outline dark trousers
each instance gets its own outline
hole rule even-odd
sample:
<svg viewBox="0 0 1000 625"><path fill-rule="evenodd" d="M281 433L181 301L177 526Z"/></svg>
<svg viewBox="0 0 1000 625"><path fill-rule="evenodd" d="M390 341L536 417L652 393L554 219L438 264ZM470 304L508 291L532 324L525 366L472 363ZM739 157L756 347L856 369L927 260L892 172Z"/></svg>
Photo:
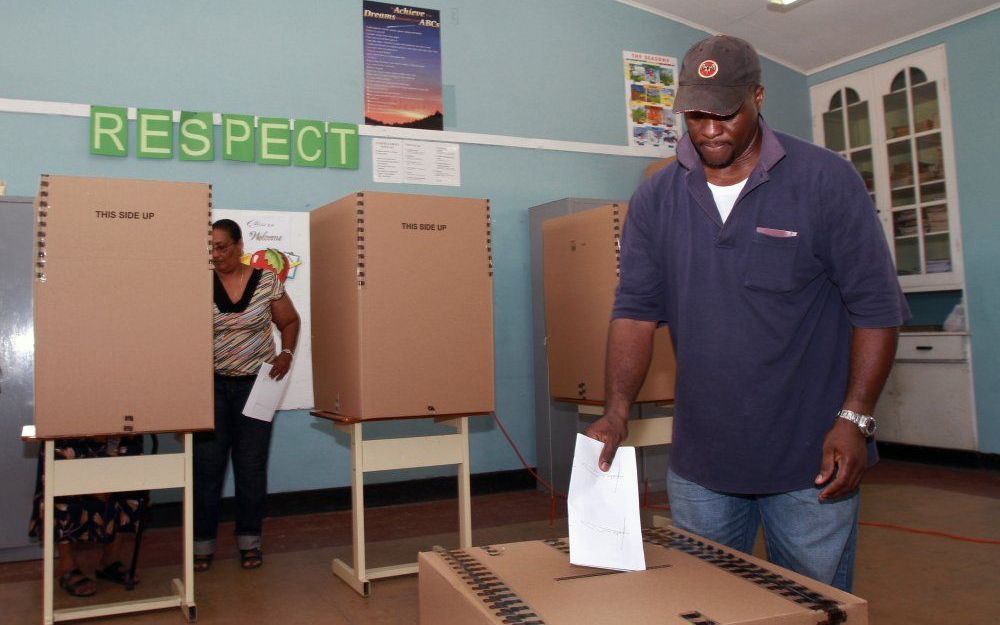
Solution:
<svg viewBox="0 0 1000 625"><path fill-rule="evenodd" d="M194 533L196 553L205 554L214 552L222 490L228 461L231 453L235 481L236 521L235 532L240 550L259 547L267 493L267 462L273 424L244 416L242 412L256 376L234 377L215 375L214 382L215 416L215 432L199 432L194 435Z"/></svg>

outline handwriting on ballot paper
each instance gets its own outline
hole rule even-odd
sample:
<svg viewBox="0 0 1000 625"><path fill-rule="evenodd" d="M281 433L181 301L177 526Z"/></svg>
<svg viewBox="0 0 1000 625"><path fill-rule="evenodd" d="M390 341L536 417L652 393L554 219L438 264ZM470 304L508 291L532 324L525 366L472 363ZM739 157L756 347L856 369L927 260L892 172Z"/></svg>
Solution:
<svg viewBox="0 0 1000 625"><path fill-rule="evenodd" d="M422 223L408 222L402 222L401 225L404 230L436 231L442 231L447 228L447 224Z"/></svg>
<svg viewBox="0 0 1000 625"><path fill-rule="evenodd" d="M151 211L116 211L94 210L95 214L98 219L143 219L145 220L154 219L155 213Z"/></svg>
<svg viewBox="0 0 1000 625"><path fill-rule="evenodd" d="M611 492L617 493L623 478L621 465L615 465L606 472L602 471L593 463L582 461L575 461L573 465L573 470L581 470L590 473L594 480L603 481L610 485Z"/></svg>

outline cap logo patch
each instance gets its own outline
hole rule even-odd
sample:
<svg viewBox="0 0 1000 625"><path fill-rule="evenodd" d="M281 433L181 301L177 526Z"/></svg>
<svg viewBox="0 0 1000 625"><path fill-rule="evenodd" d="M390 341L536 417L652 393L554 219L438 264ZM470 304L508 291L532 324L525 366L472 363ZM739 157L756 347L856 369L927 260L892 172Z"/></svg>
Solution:
<svg viewBox="0 0 1000 625"><path fill-rule="evenodd" d="M698 75L703 78L712 78L716 76L719 70L718 64L713 60L709 59L702 62L698 68Z"/></svg>

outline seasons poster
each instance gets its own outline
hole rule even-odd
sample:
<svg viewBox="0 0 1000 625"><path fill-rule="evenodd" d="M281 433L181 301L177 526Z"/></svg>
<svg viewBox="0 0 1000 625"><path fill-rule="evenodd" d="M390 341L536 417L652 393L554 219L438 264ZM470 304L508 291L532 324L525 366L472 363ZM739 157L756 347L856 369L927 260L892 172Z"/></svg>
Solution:
<svg viewBox="0 0 1000 625"><path fill-rule="evenodd" d="M439 130L443 129L440 23L439 10L424 9L389 3L365 1L363 7L365 88L365 124Z"/></svg>
<svg viewBox="0 0 1000 625"><path fill-rule="evenodd" d="M672 109L676 86L677 60L672 57L623 51L628 125L629 145L656 148L666 154L674 154L679 134Z"/></svg>

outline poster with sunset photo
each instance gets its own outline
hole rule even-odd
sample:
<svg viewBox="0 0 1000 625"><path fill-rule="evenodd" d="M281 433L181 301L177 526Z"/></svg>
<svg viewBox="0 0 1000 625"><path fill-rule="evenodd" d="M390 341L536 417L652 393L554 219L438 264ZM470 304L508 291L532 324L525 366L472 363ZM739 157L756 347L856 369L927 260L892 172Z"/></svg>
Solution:
<svg viewBox="0 0 1000 625"><path fill-rule="evenodd" d="M364 74L365 124L439 130L443 128L440 22L440 11L390 3L363 1Z"/></svg>

